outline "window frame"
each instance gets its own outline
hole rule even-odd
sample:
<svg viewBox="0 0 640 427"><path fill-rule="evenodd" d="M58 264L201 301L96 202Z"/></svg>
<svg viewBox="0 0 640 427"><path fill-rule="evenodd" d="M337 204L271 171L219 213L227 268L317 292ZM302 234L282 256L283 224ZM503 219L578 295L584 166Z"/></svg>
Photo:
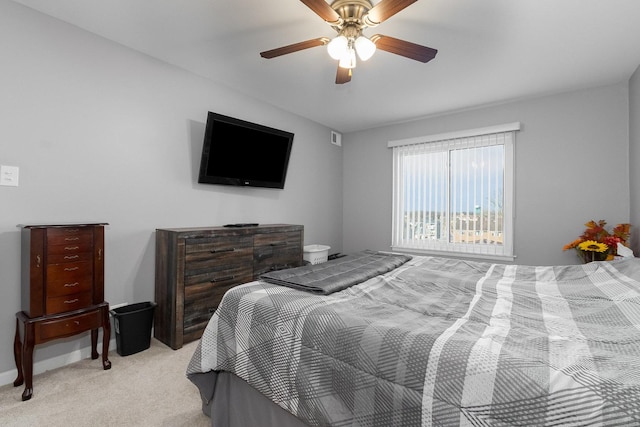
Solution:
<svg viewBox="0 0 640 427"><path fill-rule="evenodd" d="M402 220L398 217L399 213L404 211L399 205L403 201L398 193L403 191L403 181L400 177L396 157L396 149L393 156L392 197L392 240L391 247L393 251L414 253L428 255L453 256L503 261L513 261L516 257L514 253L515 191L515 147L516 131L520 130L520 121L499 125L453 132L389 141L388 148L404 147L410 145L436 143L447 146L447 152L456 149L455 140L488 136L496 134L505 134L505 142L498 145L504 145L504 178L503 187L504 197L503 216L504 220L503 229L503 242L502 246L444 242L418 244L416 240L402 238ZM447 212L449 215L450 189L451 183L447 182ZM477 147L488 146L497 144L485 144ZM437 248L431 247L426 248L423 246L438 246Z"/></svg>

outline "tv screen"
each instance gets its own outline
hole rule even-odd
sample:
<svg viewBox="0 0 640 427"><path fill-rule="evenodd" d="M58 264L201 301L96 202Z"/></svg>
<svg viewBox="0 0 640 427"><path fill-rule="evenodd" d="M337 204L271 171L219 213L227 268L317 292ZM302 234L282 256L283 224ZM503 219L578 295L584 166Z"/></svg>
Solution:
<svg viewBox="0 0 640 427"><path fill-rule="evenodd" d="M212 184L277 188L284 188L285 181L294 134L284 131L230 117L215 113L209 111L206 126L198 182Z"/></svg>

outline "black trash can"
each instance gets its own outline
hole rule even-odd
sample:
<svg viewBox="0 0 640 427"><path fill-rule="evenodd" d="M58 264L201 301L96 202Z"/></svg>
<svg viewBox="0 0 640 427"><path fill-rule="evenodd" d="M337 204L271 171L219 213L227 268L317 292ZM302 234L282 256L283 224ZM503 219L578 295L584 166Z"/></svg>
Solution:
<svg viewBox="0 0 640 427"><path fill-rule="evenodd" d="M140 352L150 348L151 332L156 304L155 302L143 302L119 307L109 311L114 318L114 323L116 336L117 352L120 356L126 356Z"/></svg>

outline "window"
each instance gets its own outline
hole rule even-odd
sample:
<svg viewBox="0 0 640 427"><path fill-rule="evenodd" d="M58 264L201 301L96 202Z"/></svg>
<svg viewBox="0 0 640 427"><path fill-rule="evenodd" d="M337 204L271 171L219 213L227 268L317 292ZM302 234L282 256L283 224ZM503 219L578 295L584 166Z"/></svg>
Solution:
<svg viewBox="0 0 640 427"><path fill-rule="evenodd" d="M513 259L513 192L514 134L520 127L519 122L487 128L388 142L393 151L393 185L392 250L440 254L445 253L493 259Z"/></svg>

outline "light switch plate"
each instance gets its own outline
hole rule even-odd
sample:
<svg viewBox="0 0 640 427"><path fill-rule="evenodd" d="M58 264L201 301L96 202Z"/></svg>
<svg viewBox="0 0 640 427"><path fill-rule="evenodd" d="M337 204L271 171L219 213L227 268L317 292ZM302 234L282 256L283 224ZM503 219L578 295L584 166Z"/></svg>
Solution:
<svg viewBox="0 0 640 427"><path fill-rule="evenodd" d="M0 185L5 186L18 186L19 182L19 167L15 166L10 166L0 165Z"/></svg>

